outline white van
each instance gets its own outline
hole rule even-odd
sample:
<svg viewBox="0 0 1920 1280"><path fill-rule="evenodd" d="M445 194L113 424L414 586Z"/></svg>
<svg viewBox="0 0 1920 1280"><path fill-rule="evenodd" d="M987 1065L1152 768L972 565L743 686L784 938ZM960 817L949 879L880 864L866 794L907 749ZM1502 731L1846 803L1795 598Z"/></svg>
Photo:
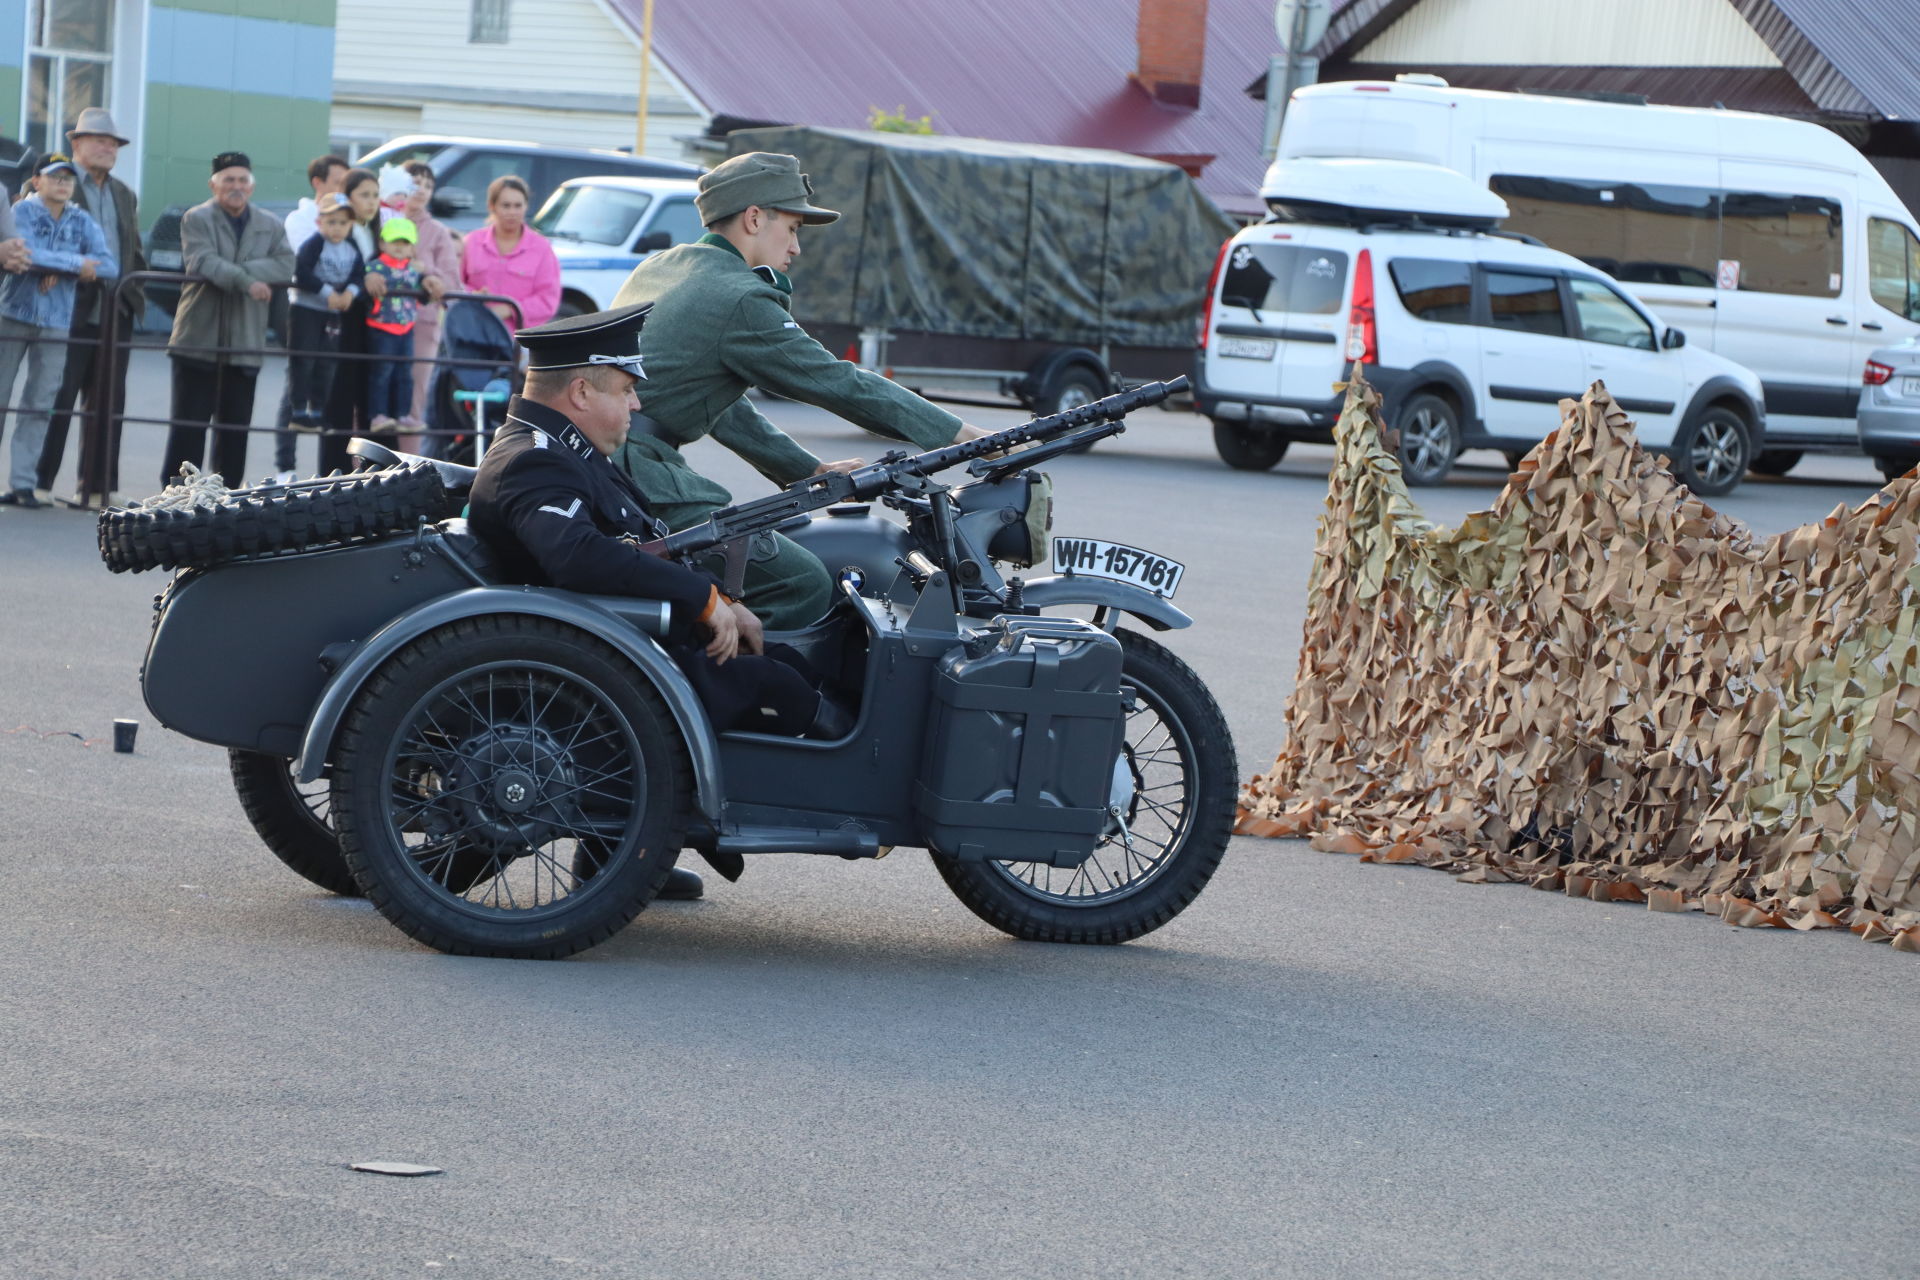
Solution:
<svg viewBox="0 0 1920 1280"><path fill-rule="evenodd" d="M1334 82L1303 88L1291 98L1279 146L1280 158L1367 157L1442 165L1486 185L1511 206L1506 229L1530 234L1609 273L1692 340L1764 374L1770 446L1753 469L1782 474L1807 450L1858 452L1855 416L1863 365L1870 352L1920 332L1919 224L1872 165L1841 137L1813 123L1757 114L1455 89L1431 76L1391 82Z"/></svg>
<svg viewBox="0 0 1920 1280"><path fill-rule="evenodd" d="M1670 455L1676 475L1697 492L1713 497L1733 490L1768 437L1759 377L1664 325L1603 273L1529 238L1492 229L1507 211L1501 199L1453 170L1412 162L1338 159L1277 161L1262 188L1276 216L1236 234L1222 249L1210 283L1194 380L1197 407L1212 420L1219 455L1237 469L1265 469L1277 463L1291 441L1328 441L1342 401L1331 387L1356 360L1382 395L1385 420L1398 433L1402 472L1411 485L1444 480L1462 448L1488 448L1517 457L1559 424L1558 402L1600 379L1634 422L1641 443Z"/></svg>
<svg viewBox="0 0 1920 1280"><path fill-rule="evenodd" d="M551 240L562 271L562 299L558 314L563 317L606 309L635 266L653 251L698 239L704 232L694 205L697 183L691 180L614 176L588 176L567 181L547 200L531 223Z"/></svg>

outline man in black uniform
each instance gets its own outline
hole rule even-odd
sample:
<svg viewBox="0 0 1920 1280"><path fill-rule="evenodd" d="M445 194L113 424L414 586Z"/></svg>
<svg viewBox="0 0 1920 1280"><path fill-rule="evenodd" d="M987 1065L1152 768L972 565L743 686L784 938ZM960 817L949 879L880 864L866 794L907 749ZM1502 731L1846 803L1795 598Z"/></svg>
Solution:
<svg viewBox="0 0 1920 1280"><path fill-rule="evenodd" d="M520 332L516 339L530 351L525 389L509 403L506 424L486 453L470 492L470 526L494 549L503 577L589 593L627 595L666 601L672 606L672 624L663 644L687 677L718 730L742 729L817 737L841 737L851 726L847 714L817 690L797 658L764 656L761 623L748 609L723 595L715 578L639 550L636 542L666 535L667 527L649 515L639 490L609 459L626 438L631 414L640 410L635 387L643 377L638 338L650 306L645 304L565 319ZM699 877L678 869L660 896L698 897Z"/></svg>

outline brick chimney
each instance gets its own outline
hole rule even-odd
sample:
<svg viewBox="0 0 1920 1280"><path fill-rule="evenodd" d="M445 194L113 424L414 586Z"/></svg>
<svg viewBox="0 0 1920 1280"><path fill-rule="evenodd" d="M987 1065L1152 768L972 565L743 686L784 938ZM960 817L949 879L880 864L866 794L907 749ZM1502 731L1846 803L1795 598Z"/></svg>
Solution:
<svg viewBox="0 0 1920 1280"><path fill-rule="evenodd" d="M1193 108L1199 105L1205 48L1207 0L1139 0L1137 32L1138 65L1132 78L1157 100L1170 105Z"/></svg>

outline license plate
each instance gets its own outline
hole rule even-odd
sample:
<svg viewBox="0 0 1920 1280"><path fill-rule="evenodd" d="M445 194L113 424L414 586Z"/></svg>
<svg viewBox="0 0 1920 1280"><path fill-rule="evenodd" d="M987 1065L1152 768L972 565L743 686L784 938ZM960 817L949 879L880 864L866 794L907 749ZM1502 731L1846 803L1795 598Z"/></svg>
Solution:
<svg viewBox="0 0 1920 1280"><path fill-rule="evenodd" d="M1906 397L1920 398L1920 377L1912 376L1902 377L1901 384L1901 396Z"/></svg>
<svg viewBox="0 0 1920 1280"><path fill-rule="evenodd" d="M1273 358L1277 347L1276 339L1225 336L1216 338L1218 354L1224 357L1246 358L1265 361Z"/></svg>
<svg viewBox="0 0 1920 1280"><path fill-rule="evenodd" d="M1053 543L1053 564L1057 570L1070 576L1085 576L1130 583L1166 598L1172 598L1184 574L1184 565L1144 550L1105 541L1073 538L1054 538Z"/></svg>

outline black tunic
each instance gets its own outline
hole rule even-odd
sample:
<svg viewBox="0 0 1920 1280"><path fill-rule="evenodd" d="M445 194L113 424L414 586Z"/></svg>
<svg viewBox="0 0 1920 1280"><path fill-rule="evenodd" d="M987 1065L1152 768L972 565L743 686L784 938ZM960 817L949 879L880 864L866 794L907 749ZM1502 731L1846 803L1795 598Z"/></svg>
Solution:
<svg viewBox="0 0 1920 1280"><path fill-rule="evenodd" d="M513 581L590 593L664 600L672 606L672 623L664 644L691 683L719 731L739 728L793 734L805 732L820 701L811 683L794 665L745 653L722 665L703 652L712 631L699 621L719 584L712 576L644 552L621 535L647 540L666 535L667 526L649 516L638 488L561 413L517 396L509 405L506 425L487 450L470 493L469 524L493 551L503 576Z"/></svg>

